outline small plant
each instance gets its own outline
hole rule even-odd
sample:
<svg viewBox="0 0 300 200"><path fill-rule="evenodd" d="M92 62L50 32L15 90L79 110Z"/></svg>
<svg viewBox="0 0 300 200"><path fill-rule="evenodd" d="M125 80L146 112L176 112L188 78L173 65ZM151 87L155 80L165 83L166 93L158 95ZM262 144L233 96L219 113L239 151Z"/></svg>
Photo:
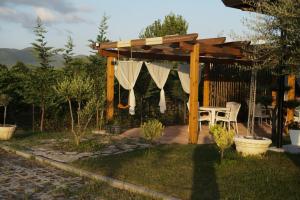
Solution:
<svg viewBox="0 0 300 200"><path fill-rule="evenodd" d="M3 106L4 108L4 112L3 123L4 128L6 124L7 105L8 107L8 105L12 99L11 97L6 94L1 94L0 97L0 106Z"/></svg>
<svg viewBox="0 0 300 200"><path fill-rule="evenodd" d="M152 143L155 141L153 140L160 138L162 136L164 129L164 127L161 122L155 119L154 120L150 120L146 122L141 126L142 134L144 138Z"/></svg>
<svg viewBox="0 0 300 200"><path fill-rule="evenodd" d="M233 143L234 140L233 140L235 133L234 135L234 131L231 130L229 131L219 125L215 125L210 128L210 134L212 134L217 145L220 151L221 156L221 160L223 158L225 149L229 148Z"/></svg>

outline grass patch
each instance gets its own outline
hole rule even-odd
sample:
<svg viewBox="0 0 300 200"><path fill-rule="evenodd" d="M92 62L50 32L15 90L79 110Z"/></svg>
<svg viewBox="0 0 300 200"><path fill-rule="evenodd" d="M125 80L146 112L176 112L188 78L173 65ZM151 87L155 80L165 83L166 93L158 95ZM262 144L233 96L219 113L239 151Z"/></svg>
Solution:
<svg viewBox="0 0 300 200"><path fill-rule="evenodd" d="M99 198L103 199L118 200L122 199L123 200L149 200L153 199L153 198L130 192L125 190L121 190L116 188L114 188L103 182L89 181L89 182L84 185L84 186L80 188L75 190L70 187L62 188L61 188L56 192L62 195L59 196L66 198L67 199L74 197L76 197L76 199L99 199Z"/></svg>
<svg viewBox="0 0 300 200"><path fill-rule="evenodd" d="M269 152L263 157L252 157L244 158L240 156L231 149L226 152L224 160L220 163L218 152L214 145L162 145L148 151L147 149L130 152L125 154L112 156L89 159L75 162L74 165L91 171L143 186L185 199L297 199L300 195L300 156L280 153Z"/></svg>
<svg viewBox="0 0 300 200"><path fill-rule="evenodd" d="M72 151L81 152L92 152L101 150L105 145L101 142L104 137L90 138L91 134L87 134L86 138L77 146L74 141L73 135L68 132L24 132L22 133L16 133L12 139L8 141L4 141L3 144L5 144L15 148L19 150L25 150L31 147L36 146L51 146L51 149L63 151L74 152ZM110 140L107 137L106 140Z"/></svg>

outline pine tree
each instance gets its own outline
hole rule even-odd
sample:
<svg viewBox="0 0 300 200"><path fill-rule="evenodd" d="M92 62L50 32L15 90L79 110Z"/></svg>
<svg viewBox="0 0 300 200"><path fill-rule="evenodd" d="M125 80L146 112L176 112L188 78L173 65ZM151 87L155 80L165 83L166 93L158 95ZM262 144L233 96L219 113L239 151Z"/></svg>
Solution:
<svg viewBox="0 0 300 200"><path fill-rule="evenodd" d="M71 62L72 62L74 54L73 50L75 45L74 46L73 40L71 36L68 36L67 42L65 46L65 49L63 55L64 60L65 64L65 67L69 67Z"/></svg>
<svg viewBox="0 0 300 200"><path fill-rule="evenodd" d="M38 16L36 23L37 23L34 28L34 32L36 36L36 42L32 43L33 48L36 55L40 63L40 67L33 70L31 83L33 83L30 90L30 94L35 96L27 99L34 99L36 104L38 104L41 110L40 123L40 131L44 131L44 123L46 110L48 106L52 103L53 99L53 86L56 82L55 78L55 74L53 68L50 63L51 62L50 58L62 49L55 49L52 47L47 46L47 42L45 39L45 35L47 32L40 18Z"/></svg>
<svg viewBox="0 0 300 200"><path fill-rule="evenodd" d="M97 105L96 116L96 127L97 129L101 129L101 127L103 119L104 109L105 100L106 88L105 90L106 84L106 58L98 54L98 52L94 52L94 54L89 56L89 63L87 66L87 74L93 79L95 86L95 92L94 92L96 96L98 107ZM95 41L93 40L88 40L91 44L91 46L96 43L99 43L108 42L109 40L107 36L108 28L108 22L109 18L105 13L102 17L98 30L99 31Z"/></svg>

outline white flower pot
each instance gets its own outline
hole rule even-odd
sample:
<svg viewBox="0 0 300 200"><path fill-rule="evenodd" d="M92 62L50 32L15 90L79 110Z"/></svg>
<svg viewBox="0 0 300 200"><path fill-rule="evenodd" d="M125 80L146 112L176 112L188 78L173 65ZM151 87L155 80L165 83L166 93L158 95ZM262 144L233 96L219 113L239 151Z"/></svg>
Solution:
<svg viewBox="0 0 300 200"><path fill-rule="evenodd" d="M5 126L0 126L0 140L9 140L12 136L16 128L16 126L14 125L7 125L4 127Z"/></svg>
<svg viewBox="0 0 300 200"><path fill-rule="evenodd" d="M234 140L236 147L237 152L241 153L243 156L254 155L258 155L266 153L266 150L267 152L269 146L272 142L270 139L262 137L263 138L257 139L256 139L251 136L245 136L247 137L241 136L236 136L234 139Z"/></svg>
<svg viewBox="0 0 300 200"><path fill-rule="evenodd" d="M290 137L292 145L300 146L300 130L294 130L290 129L289 132Z"/></svg>

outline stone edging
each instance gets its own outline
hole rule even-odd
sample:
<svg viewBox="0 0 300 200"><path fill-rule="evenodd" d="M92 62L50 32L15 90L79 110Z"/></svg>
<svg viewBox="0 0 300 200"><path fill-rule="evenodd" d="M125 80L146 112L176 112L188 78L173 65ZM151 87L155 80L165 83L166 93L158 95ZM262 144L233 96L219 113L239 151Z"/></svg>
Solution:
<svg viewBox="0 0 300 200"><path fill-rule="evenodd" d="M62 163L38 156L33 155L29 153L17 150L8 146L7 146L0 144L0 148L6 151L10 152L15 153L15 154L27 159L33 159L41 163L44 163L65 171L76 174L80 176L85 177L99 181L105 182L111 186L119 189L126 190L144 195L166 200L178 200L180 199L170 196L169 196L159 192L145 188L146 187L136 185L122 181L112 178L105 176L99 175L85 170L79 169L67 164Z"/></svg>

